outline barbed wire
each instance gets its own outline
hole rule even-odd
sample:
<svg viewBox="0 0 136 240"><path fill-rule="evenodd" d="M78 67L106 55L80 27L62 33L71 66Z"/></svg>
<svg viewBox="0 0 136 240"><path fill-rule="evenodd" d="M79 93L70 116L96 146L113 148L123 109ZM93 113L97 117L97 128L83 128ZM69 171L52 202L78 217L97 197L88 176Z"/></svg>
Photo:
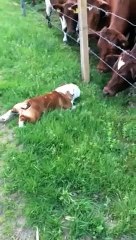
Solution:
<svg viewBox="0 0 136 240"><path fill-rule="evenodd" d="M110 41L106 38L103 37L99 32L92 30L94 29L89 29L92 31L98 36L106 41L106 42L120 50L121 52L125 52L126 54L127 55L131 57L136 60L136 59L133 55L129 53L125 50L119 46L114 43ZM74 19L60 11L58 12L56 9L55 12L60 13L70 19L77 23L78 23L78 21ZM83 28L86 29L88 30L88 27L85 27L87 28ZM79 26L79 30L80 32L80 28Z"/></svg>
<svg viewBox="0 0 136 240"><path fill-rule="evenodd" d="M68 37L72 39L72 40L76 42L77 45L78 43L75 38L70 35L71 34L66 33ZM59 30L63 33L63 32L56 24L52 23L51 22L52 26L53 26Z"/></svg>
<svg viewBox="0 0 136 240"><path fill-rule="evenodd" d="M105 61L97 55L94 51L89 48L89 53L91 53L100 60L109 68L114 72L125 81L134 88L136 89L136 86L130 82L116 71ZM67 32L67 36L71 39L78 45L80 45L80 43L78 43L76 39L69 34ZM53 26L57 29L63 33L64 33L60 27L59 27L55 24L51 22L52 26ZM37 13L37 11L33 9L33 8L29 6L29 8ZM40 15L43 17L41 18L45 20L44 21L46 20L44 15ZM128 53L122 49L121 50L126 53ZM109 40L107 41L110 43L111 43ZM131 56L133 57L133 55L128 55ZM76 21L77 23L79 22L77 21ZM105 40L107 40L106 37ZM71 19L73 20L72 17ZM136 59L135 57L134 59ZM79 30L80 32L80 29Z"/></svg>
<svg viewBox="0 0 136 240"><path fill-rule="evenodd" d="M94 51L89 48L89 53L91 53L100 60L109 68L114 72L125 81L134 88L136 89L136 86L130 82L125 78L121 75L113 68L105 61L97 55ZM77 45L81 45L76 41L76 39L71 36L72 35L67 34L69 38L71 38ZM63 32L56 24L52 24L53 26L62 32Z"/></svg>
<svg viewBox="0 0 136 240"><path fill-rule="evenodd" d="M60 13L70 19L77 23L78 23L78 21L74 19L60 11L57 11L55 8L54 10L55 12Z"/></svg>
<svg viewBox="0 0 136 240"><path fill-rule="evenodd" d="M89 53L91 53L100 60L108 67L115 73L130 85L136 89L136 86L130 82L125 78L121 75L113 68L105 61L101 58L93 51L90 49L89 48Z"/></svg>
<svg viewBox="0 0 136 240"><path fill-rule="evenodd" d="M127 55L131 57L136 60L136 58L131 54L130 54L125 50L117 45L110 41L106 38L101 35L101 34L96 31L93 30L93 29L89 29L92 31L98 36L105 40L106 41L111 45L117 48L123 52Z"/></svg>
<svg viewBox="0 0 136 240"><path fill-rule="evenodd" d="M100 10L106 14L110 14L117 17L118 18L127 22L134 27L136 27L136 24L134 24L128 20L112 12L108 11L105 10L94 5L87 3L87 5L97 9L98 10Z"/></svg>

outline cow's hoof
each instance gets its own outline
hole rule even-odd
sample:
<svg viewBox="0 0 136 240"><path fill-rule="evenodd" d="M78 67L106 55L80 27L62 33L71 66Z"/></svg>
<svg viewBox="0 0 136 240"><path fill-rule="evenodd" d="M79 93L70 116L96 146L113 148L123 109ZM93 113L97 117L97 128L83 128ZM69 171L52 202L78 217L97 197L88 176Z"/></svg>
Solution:
<svg viewBox="0 0 136 240"><path fill-rule="evenodd" d="M63 37L63 42L67 44L68 40L67 41L67 37Z"/></svg>
<svg viewBox="0 0 136 240"><path fill-rule="evenodd" d="M52 28L52 25L49 21L48 26L48 28Z"/></svg>
<svg viewBox="0 0 136 240"><path fill-rule="evenodd" d="M68 44L68 41L67 40L63 40L64 45L65 44Z"/></svg>
<svg viewBox="0 0 136 240"><path fill-rule="evenodd" d="M76 42L79 44L80 42L80 38L77 38Z"/></svg>

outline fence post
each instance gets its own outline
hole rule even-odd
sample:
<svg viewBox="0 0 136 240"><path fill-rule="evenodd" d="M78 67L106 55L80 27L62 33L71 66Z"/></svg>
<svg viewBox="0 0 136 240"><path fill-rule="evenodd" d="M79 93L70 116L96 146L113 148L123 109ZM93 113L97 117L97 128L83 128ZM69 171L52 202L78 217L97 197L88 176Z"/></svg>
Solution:
<svg viewBox="0 0 136 240"><path fill-rule="evenodd" d="M20 0L21 7L22 11L22 15L25 16L26 16L26 7L25 0Z"/></svg>
<svg viewBox="0 0 136 240"><path fill-rule="evenodd" d="M87 0L78 0L78 5L79 15L78 13L79 19L79 30L80 44L80 48L81 64L82 78L84 82L89 82L90 78L89 63L89 57L88 40L88 33L87 16Z"/></svg>

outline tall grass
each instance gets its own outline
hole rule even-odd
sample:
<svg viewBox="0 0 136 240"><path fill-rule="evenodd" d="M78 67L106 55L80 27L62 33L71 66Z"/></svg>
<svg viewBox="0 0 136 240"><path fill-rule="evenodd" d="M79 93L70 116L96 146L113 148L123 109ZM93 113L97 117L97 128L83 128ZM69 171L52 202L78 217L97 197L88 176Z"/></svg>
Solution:
<svg viewBox="0 0 136 240"><path fill-rule="evenodd" d="M48 29L40 15L28 10L25 18L21 16L20 8L13 1L1 0L0 13L0 27L1 31L0 48L0 88L1 112L6 111L14 104L26 98L47 92L64 83L71 82L77 83L81 89L81 97L77 104L77 109L73 111L55 111L43 116L35 125L29 124L23 129L17 129L17 118L7 125L14 130L15 134L16 147L7 146L1 149L6 152L6 161L5 174L8 192L14 192L19 191L26 200L26 205L24 211L29 223L33 226L39 226L40 234L42 240L77 239L97 239L104 240L119 239L123 236L127 236L132 239L136 239L136 178L135 174L136 162L135 156L136 152L135 143L136 130L135 125L135 109L128 108L126 104L128 97L123 93L114 98L104 98L101 91L105 82L109 79L109 75L99 74L96 70L96 60L91 61L91 81L88 85L81 83L79 53L76 48L62 44L62 34L54 29ZM23 150L20 150L19 145L23 145Z"/></svg>

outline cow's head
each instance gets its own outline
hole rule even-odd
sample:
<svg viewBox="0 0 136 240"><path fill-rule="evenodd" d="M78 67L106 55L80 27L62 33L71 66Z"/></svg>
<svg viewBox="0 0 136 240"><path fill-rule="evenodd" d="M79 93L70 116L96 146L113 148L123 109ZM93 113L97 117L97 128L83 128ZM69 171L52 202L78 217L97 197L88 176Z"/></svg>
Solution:
<svg viewBox="0 0 136 240"><path fill-rule="evenodd" d="M89 35L91 38L91 34L93 34L93 32L91 30L91 29L96 30L98 30L99 25L101 24L101 20L107 16L105 12L103 11L108 11L110 8L109 4L106 1L102 0L91 0L93 1L88 1L87 10L87 19L89 31ZM78 5L79 4L75 4L71 7L71 11L73 11L73 13L77 13L79 12Z"/></svg>
<svg viewBox="0 0 136 240"><path fill-rule="evenodd" d="M136 80L136 60L133 59L125 53L122 53L119 57L116 63L115 63L113 68L116 72L116 73L113 71L111 79L104 88L103 91L104 94L106 95L113 96L117 93L129 87L131 85L127 82L129 82L133 84ZM129 51L126 52L130 53ZM122 76L123 78L120 77ZM124 80L126 79L127 81Z"/></svg>
<svg viewBox="0 0 136 240"><path fill-rule="evenodd" d="M105 27L96 35L100 35L99 40L97 46L98 44L100 58L105 61L107 56L110 55L118 53L119 51L117 47L115 45L119 46L123 48L126 48L128 44L127 38L121 33L114 29L110 29L110 28ZM99 71L104 72L108 71L108 67L100 60L98 65L97 67Z"/></svg>
<svg viewBox="0 0 136 240"><path fill-rule="evenodd" d="M59 13L60 11L60 17L63 19L61 20L65 19L66 25L65 23L66 27L64 27L68 30L67 31L68 34L75 33L76 31L77 22L78 18L78 14L75 12L71 10L72 5L73 7L73 2L68 2L70 3L58 4L53 4L53 8L57 10Z"/></svg>
<svg viewBox="0 0 136 240"><path fill-rule="evenodd" d="M106 24L106 20L108 15L106 12L110 10L110 6L109 5L106 1L102 0L95 0L93 4L92 5L88 5L87 10L88 8L88 13L87 17L89 30L89 37L94 36L94 32L92 31L91 30L91 29L96 31L100 29Z"/></svg>

